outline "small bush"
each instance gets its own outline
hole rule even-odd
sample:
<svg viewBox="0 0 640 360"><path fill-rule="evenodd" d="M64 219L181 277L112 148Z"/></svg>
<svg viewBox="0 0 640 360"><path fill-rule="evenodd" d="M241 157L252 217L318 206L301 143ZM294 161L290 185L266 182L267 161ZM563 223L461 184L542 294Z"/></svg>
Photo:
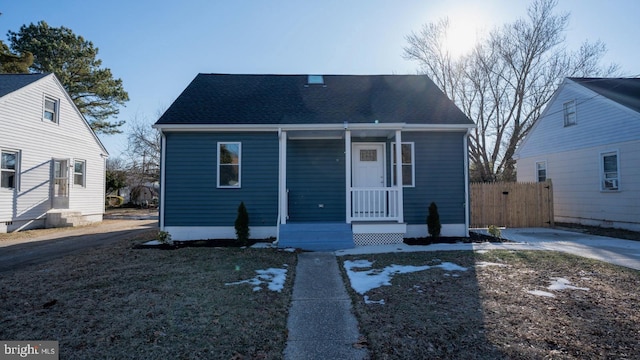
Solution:
<svg viewBox="0 0 640 360"><path fill-rule="evenodd" d="M159 231L157 235L158 241L163 244L172 245L173 243L170 233L165 231Z"/></svg>
<svg viewBox="0 0 640 360"><path fill-rule="evenodd" d="M428 209L428 215L426 220L428 228L428 232L431 236L436 238L440 236L441 229L441 225L440 221L437 207L435 203L436 202L432 202Z"/></svg>
<svg viewBox="0 0 640 360"><path fill-rule="evenodd" d="M241 202L238 208L238 212L237 217L235 221L235 225L236 237L238 241L242 246L246 246L248 244L250 235L249 224L249 218L247 210L243 202Z"/></svg>
<svg viewBox="0 0 640 360"><path fill-rule="evenodd" d="M498 227L494 225L490 225L488 228L488 233L492 236L496 238L501 238L501 231Z"/></svg>

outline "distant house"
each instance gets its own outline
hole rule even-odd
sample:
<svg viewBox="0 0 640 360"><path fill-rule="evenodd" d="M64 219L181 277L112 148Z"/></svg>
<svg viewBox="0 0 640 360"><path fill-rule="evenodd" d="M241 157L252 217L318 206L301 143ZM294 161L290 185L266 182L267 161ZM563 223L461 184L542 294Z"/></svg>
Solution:
<svg viewBox="0 0 640 360"><path fill-rule="evenodd" d="M249 212L252 238L277 238L279 245L324 250L370 244L402 242L403 237L427 236L426 218L429 204L434 201L439 209L443 236L468 236L468 198L467 145L468 131L475 126L437 87L426 75L405 75L356 76L352 75L241 75L199 74L153 126L162 131L160 226L177 240L235 238L234 223L240 202L244 202Z"/></svg>
<svg viewBox="0 0 640 360"><path fill-rule="evenodd" d="M517 151L517 181L537 181L552 180L554 189L554 205L555 221L621 228L640 231L640 79L592 78L567 78L560 86L534 126Z"/></svg>
<svg viewBox="0 0 640 360"><path fill-rule="evenodd" d="M0 150L1 154L0 175L0 233L42 227L70 226L103 220L104 208L105 161L108 153L77 108L54 74L1 74L0 79Z"/></svg>

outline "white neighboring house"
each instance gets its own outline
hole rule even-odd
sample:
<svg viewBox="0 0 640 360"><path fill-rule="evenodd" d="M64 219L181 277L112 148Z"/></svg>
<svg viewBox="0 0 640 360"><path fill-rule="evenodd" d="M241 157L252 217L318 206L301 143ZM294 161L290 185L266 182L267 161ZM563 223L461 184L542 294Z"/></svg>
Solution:
<svg viewBox="0 0 640 360"><path fill-rule="evenodd" d="M534 126L516 152L517 168L517 181L522 182L552 180L554 189L554 205L555 221L626 229L640 231L640 78L568 78L563 81Z"/></svg>
<svg viewBox="0 0 640 360"><path fill-rule="evenodd" d="M54 74L1 74L0 79L0 150L1 154L0 175L0 232L10 232L33 228L69 226L102 221L104 210L105 178L105 163L108 153Z"/></svg>

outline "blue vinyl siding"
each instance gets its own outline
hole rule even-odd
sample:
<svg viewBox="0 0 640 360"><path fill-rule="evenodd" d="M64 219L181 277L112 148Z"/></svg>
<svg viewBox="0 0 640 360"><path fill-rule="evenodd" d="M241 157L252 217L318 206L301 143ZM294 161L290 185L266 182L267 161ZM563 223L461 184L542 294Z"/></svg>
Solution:
<svg viewBox="0 0 640 360"><path fill-rule="evenodd" d="M438 207L441 224L459 224L465 222L465 201L464 154L463 141L465 133L459 132L432 132L428 133L404 132L402 136L402 142L413 142L415 155L414 163L415 169L415 187L404 187L404 219L407 224L426 224L426 218L429 204L434 201ZM391 160L387 164L388 172L388 183L391 184ZM391 139L387 145L387 157L390 158Z"/></svg>
<svg viewBox="0 0 640 360"><path fill-rule="evenodd" d="M234 226L238 206L243 200L249 213L251 226L275 226L277 221L278 201L278 134L272 133L166 133L165 185L165 226ZM241 165L242 187L238 189L216 188L217 142L241 142L242 146Z"/></svg>
<svg viewBox="0 0 640 360"><path fill-rule="evenodd" d="M346 221L345 186L344 140L289 140L287 146L287 186L289 190L289 222L309 222ZM320 204L324 205L321 209Z"/></svg>

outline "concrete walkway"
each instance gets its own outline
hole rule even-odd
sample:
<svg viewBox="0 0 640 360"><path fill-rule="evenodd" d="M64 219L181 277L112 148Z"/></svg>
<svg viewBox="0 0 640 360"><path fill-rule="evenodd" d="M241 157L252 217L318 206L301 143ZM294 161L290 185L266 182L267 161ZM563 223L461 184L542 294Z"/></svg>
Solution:
<svg viewBox="0 0 640 360"><path fill-rule="evenodd" d="M339 271L335 253L314 252L312 253L301 253L298 257L291 304L288 319L288 337L284 358L289 360L300 359L363 359L368 355L364 349L356 349L353 345L357 342L359 335L357 322L351 310L351 301Z"/></svg>

